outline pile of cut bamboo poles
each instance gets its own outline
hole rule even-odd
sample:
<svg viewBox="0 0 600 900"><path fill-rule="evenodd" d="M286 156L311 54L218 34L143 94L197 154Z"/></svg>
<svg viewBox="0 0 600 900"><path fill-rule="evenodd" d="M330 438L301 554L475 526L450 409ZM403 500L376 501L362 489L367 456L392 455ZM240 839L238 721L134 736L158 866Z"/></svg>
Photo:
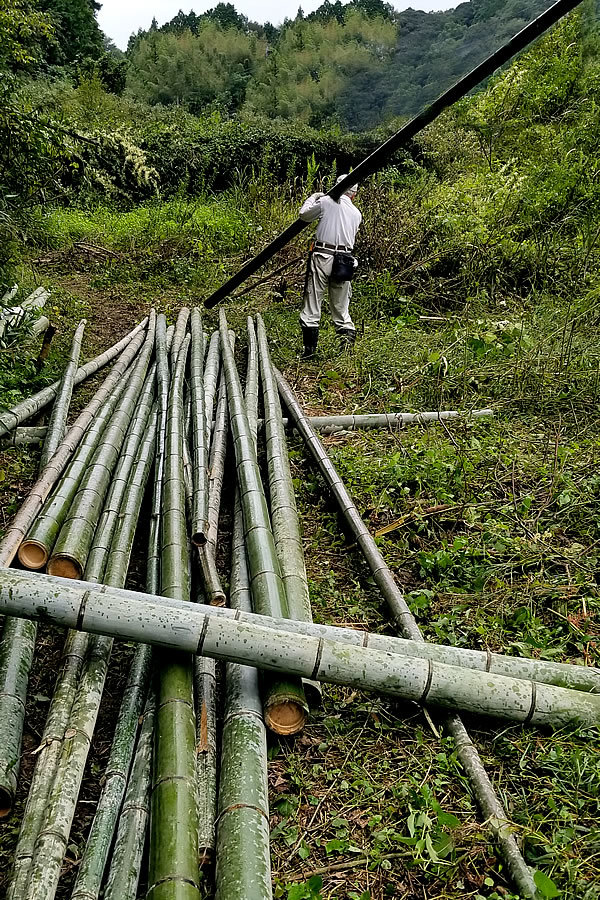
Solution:
<svg viewBox="0 0 600 900"><path fill-rule="evenodd" d="M114 638L137 642L123 689L103 785L70 896L78 900L136 898L141 884L150 900L196 900L214 861L215 896L221 900L271 899L267 773L267 728L281 735L296 735L321 697L321 682L351 685L441 710L441 723L454 738L459 758L516 886L524 896L535 897L535 886L504 811L459 715L462 710L544 727L600 723L600 671L424 643L416 622L315 432L320 423L306 418L289 386L272 365L263 319L247 322L247 365L243 389L235 358L234 337L222 312L219 330L206 339L199 311L182 309L173 327L154 311L122 341L92 362L79 366L84 324L77 329L63 379L0 417L0 436L5 438L55 400L45 433L40 476L0 545L0 611L7 616L0 645L0 812L5 816L12 807L17 782L28 678L34 656L37 622L69 628L22 820L7 895L10 900L51 900L57 890L106 681ZM339 505L403 636L389 637L313 623L280 396ZM66 426L73 387L111 360L115 366L70 428ZM380 427L447 418L438 411L398 421L398 417L347 417L326 427ZM125 590L135 541L146 556L146 594ZM231 563L218 553L221 499L232 507ZM220 580L219 566L229 582L228 602ZM25 571L9 568L16 555ZM223 704L216 706L220 680Z"/></svg>

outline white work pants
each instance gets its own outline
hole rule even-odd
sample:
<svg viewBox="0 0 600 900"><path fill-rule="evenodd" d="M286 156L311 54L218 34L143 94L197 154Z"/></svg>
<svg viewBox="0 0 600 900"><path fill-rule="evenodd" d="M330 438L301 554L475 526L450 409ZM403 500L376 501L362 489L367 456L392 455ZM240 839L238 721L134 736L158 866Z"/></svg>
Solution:
<svg viewBox="0 0 600 900"><path fill-rule="evenodd" d="M339 282L330 279L333 263L333 254L324 252L312 251L309 269L305 288L303 308L300 314L300 321L302 325L309 327L318 327L321 316L321 308L324 292L328 287L328 293L330 312L336 331L345 330L356 330L348 311L352 292L351 281Z"/></svg>

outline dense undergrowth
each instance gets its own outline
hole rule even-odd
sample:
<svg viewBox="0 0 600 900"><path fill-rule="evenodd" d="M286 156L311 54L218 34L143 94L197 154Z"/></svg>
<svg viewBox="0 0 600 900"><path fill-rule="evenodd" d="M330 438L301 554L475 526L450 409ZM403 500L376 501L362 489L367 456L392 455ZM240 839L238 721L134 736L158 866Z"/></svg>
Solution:
<svg viewBox="0 0 600 900"><path fill-rule="evenodd" d="M494 408L494 419L332 436L326 445L405 593L427 637L443 642L597 665L600 636L598 582L600 477L599 473L600 296L598 139L599 68L586 18L572 16L479 94L445 116L422 137L408 164L390 168L360 189L357 200L365 218L357 251L362 263L351 308L359 331L355 350L342 354L325 315L318 358L300 362L297 317L304 272L304 240L287 249L272 266L286 269L226 306L229 320L242 339L247 313L264 313L274 357L311 413ZM276 896L289 900L415 898L498 900L516 896L483 826L448 736L415 710L349 690L327 688L323 710L315 712L304 736L295 742L271 741L272 848ZM214 193L200 178L193 193L185 182L172 195L111 199L87 186L62 203L31 204L16 230L11 272L25 287L41 281L52 289L52 318L61 326L45 372L36 376L23 354L2 353L0 400L7 405L57 374L76 318L88 314L87 355L122 335L153 303L172 319L179 305L200 300L292 219L303 194L329 182L336 170L317 154L302 161L302 177L283 179L266 166L240 170L224 192ZM541 897L596 900L600 878L599 773L600 741L593 729L550 734L477 720L468 723L531 866L538 871ZM383 603L299 442L292 440L292 464L301 510L314 613L318 620L390 629ZM2 497L6 523L32 477L37 451L2 453ZM86 813L78 815L68 857L74 869L85 839ZM94 749L88 786L103 769L110 721ZM38 671L39 690L30 702L41 718L50 685ZM0 852L7 860L15 835L0 831Z"/></svg>

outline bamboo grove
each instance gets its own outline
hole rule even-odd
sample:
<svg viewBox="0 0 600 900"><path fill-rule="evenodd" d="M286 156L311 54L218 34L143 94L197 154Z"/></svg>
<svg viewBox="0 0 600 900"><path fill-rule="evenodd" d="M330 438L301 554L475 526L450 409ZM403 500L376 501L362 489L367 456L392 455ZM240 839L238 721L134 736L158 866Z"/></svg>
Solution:
<svg viewBox="0 0 600 900"><path fill-rule="evenodd" d="M121 341L85 365L79 366L85 323L78 326L62 379L0 417L2 442L43 441L39 476L0 544L0 613L5 615L0 646L0 816L11 813L18 781L28 684L38 633L52 625L66 629L64 648L21 819L7 895L10 900L51 900L58 890L115 640L134 642L129 671L122 673L118 713L100 793L70 896L76 900L147 898L151 900L199 900L211 882L218 900L269 900L272 896L269 844L267 731L293 736L301 731L313 707L323 701L321 683L349 685L426 707L452 737L467 781L518 892L528 898L538 894L502 804L460 716L463 711L544 728L600 724L600 670L427 643L315 431L438 421L458 416L455 411L309 419L271 360L266 329L259 315L236 340L222 311L218 330L206 335L198 309L183 308L172 326L154 311ZM313 622L303 550L302 531L289 464L286 423L298 430L340 509L388 606L396 634L384 635ZM76 386L111 362L111 370L70 426L70 399ZM128 573L145 567L145 592L128 590ZM21 426L53 403L47 427ZM220 529L222 504L230 504L230 525ZM248 347L243 383L236 361Z"/></svg>

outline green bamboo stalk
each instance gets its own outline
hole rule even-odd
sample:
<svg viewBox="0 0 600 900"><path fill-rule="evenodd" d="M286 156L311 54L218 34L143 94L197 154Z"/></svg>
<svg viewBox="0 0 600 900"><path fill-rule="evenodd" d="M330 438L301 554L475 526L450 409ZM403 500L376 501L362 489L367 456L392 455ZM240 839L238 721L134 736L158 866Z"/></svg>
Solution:
<svg viewBox="0 0 600 900"><path fill-rule="evenodd" d="M226 689L219 786L215 888L216 900L272 900L270 858L266 731L263 718L258 672L255 668L227 662L225 669ZM239 491L236 487L234 510L230 586L230 604L233 610L251 613L252 605L244 539L243 519ZM257 402L258 398L255 329L248 327L249 346L246 383L246 404L252 436L256 441Z"/></svg>
<svg viewBox="0 0 600 900"><path fill-rule="evenodd" d="M105 771L103 788L96 810L72 895L73 900L98 900L106 865L127 783L135 748L139 722L146 700L152 652L148 645L140 644L136 649L125 688L115 729L110 757ZM154 457L156 441L157 411L155 407L143 444L140 448L131 477L135 484L147 481L149 468ZM129 494L124 500L120 513L121 518L138 514L137 496ZM123 565L127 566L131 551L131 544L124 546L118 546L113 549L113 555L123 554ZM135 526L129 530L133 540Z"/></svg>
<svg viewBox="0 0 600 900"><path fill-rule="evenodd" d="M198 788L198 841L200 866L205 866L212 860L215 844L215 829L217 802L217 727L216 704L216 666L214 660L196 656L194 663L194 675L197 711L196 732L196 777ZM204 593L211 603L226 602L216 568L216 551L223 479L227 446L228 424L226 386L222 375L216 414L216 426L213 432L210 457L210 481L207 514L207 542L198 552ZM229 331L229 340L233 350L235 340L235 334Z"/></svg>
<svg viewBox="0 0 600 900"><path fill-rule="evenodd" d="M218 380L220 356L220 344L219 331L214 331L211 337L205 364L204 368L205 408L206 446L210 447L212 426L213 420L213 410Z"/></svg>
<svg viewBox="0 0 600 900"><path fill-rule="evenodd" d="M25 421L38 413L55 398L61 383L60 379L9 410L4 411L0 416L0 437L3 437ZM73 383L77 385L107 365L128 348L130 344L142 334L147 324L147 319L145 319L117 343L87 363L77 369Z"/></svg>
<svg viewBox="0 0 600 900"><path fill-rule="evenodd" d="M135 371L135 363L129 369L129 364L134 359L144 342L144 336L140 335L126 354L122 356L107 378L91 404L85 410L85 419L79 424L82 414L66 436L65 440L41 475L24 506L27 510L27 531L18 548L19 561L27 568L42 568L46 565L52 548L68 512L83 474L88 467L104 432ZM77 439L76 449L66 470L59 479L67 459L67 451L71 448L70 433L74 431L73 440ZM21 510L12 526L19 525L10 543L14 545L15 540L24 529L17 520L21 514ZM85 434L81 434L81 426L85 426ZM50 488L55 485L53 493L49 496ZM99 394L102 402L97 402Z"/></svg>
<svg viewBox="0 0 600 900"><path fill-rule="evenodd" d="M81 578L92 543L105 498L122 446L142 393L155 342L155 328L156 314L152 310L145 343L126 389L108 425L82 478L57 538L48 565L48 573Z"/></svg>
<svg viewBox="0 0 600 900"><path fill-rule="evenodd" d="M16 446L24 446L43 442L47 432L47 426L16 427L10 434L3 438L0 444L1 448Z"/></svg>
<svg viewBox="0 0 600 900"><path fill-rule="evenodd" d="M190 388L193 425L193 473L194 479L192 505L192 542L197 545L203 545L206 540L208 504L208 458L206 438L206 418L204 404L204 337L201 318L198 308L194 308L191 317L191 335Z"/></svg>
<svg viewBox="0 0 600 900"><path fill-rule="evenodd" d="M570 664L525 657L516 657L450 645L442 645L368 632L356 629L276 618L224 608L211 607L211 616L223 619L234 618L242 624L255 625L286 632L290 635L303 635L330 640L352 648L357 646L407 658L434 662L461 669L472 669L478 672L524 680L600 695L600 669L582 664ZM7 595L12 589L19 601L31 591L36 602L43 603L43 598L52 588L59 589L68 588L73 603L87 592L87 582L36 575L23 570L0 570L0 611L10 615L13 608L22 608L12 604ZM112 590L111 595L123 605L140 600L143 595L127 590ZM55 622L51 608L42 605L43 615L47 615ZM162 602L167 615L173 603L165 598ZM233 581L230 592L230 601L239 589ZM26 603L23 609L28 610L33 607ZM152 595L152 601L158 601L158 595Z"/></svg>
<svg viewBox="0 0 600 900"><path fill-rule="evenodd" d="M79 325L75 332L67 365L57 393L48 425L48 429L42 450L40 462L40 468L44 468L58 447L64 436L73 389L75 376L78 368L86 320L84 319Z"/></svg>
<svg viewBox="0 0 600 900"><path fill-rule="evenodd" d="M190 316L190 310L186 307L182 307L178 314L174 329L172 341L170 349L170 364L174 370L187 330L188 323Z"/></svg>
<svg viewBox="0 0 600 900"><path fill-rule="evenodd" d="M148 699L125 797L119 818L119 824L106 885L104 892L104 900L135 900L138 886L146 838L150 807L150 791L155 703L155 699L153 695Z"/></svg>
<svg viewBox="0 0 600 900"><path fill-rule="evenodd" d="M147 703L139 740L135 752L135 757L120 818L104 896L105 900L135 900L147 834L150 809L150 794L156 701L155 693L151 691ZM160 527L163 467L158 460L164 461L164 446L169 383L168 354L173 328L167 330L164 315L157 318L157 360L159 375L159 410L165 421L162 426L157 423L153 490L152 497L152 520L157 526L150 529L147 555L146 590L155 595L160 589Z"/></svg>
<svg viewBox="0 0 600 900"><path fill-rule="evenodd" d="M195 721L193 703L193 682L191 661L188 654L157 653L158 675L155 757L151 798L149 872L147 897L152 900L199 900L198 839L198 821L195 773ZM182 462L184 433L183 383L190 340L189 335L183 340L171 380L166 438L161 531L161 594L185 601L186 607L191 608L190 595L189 548L185 512L185 493Z"/></svg>
<svg viewBox="0 0 600 900"><path fill-rule="evenodd" d="M286 622L283 629L251 624L224 616L225 610L203 605L184 603L131 591L125 592L89 586L82 595L83 581L72 590L69 580L11 570L0 570L0 610L69 626L76 623L84 630L120 635L121 639L153 644L183 652L193 652L229 662L237 662L297 677L311 677L323 682L347 685L358 689L371 690L419 703L452 710L459 710L535 726L557 728L576 725L597 727L600 722L600 695L452 666L423 659L392 654L300 633L286 627L305 623ZM123 607L123 596L127 598L127 607Z"/></svg>
<svg viewBox="0 0 600 900"><path fill-rule="evenodd" d="M275 371L279 390L293 419L333 493L346 520L349 525L398 626L407 638L423 643L424 639L416 621L372 537L316 434L308 422L291 389L281 374ZM470 738L460 717L455 714L447 714L443 721L453 737L458 756L465 770L480 807L515 884L521 893L528 897L535 897L537 892L531 873L518 847L508 818L481 761L477 750ZM531 683L532 694L530 711L533 718L536 704L535 683ZM449 708L460 708L460 704L448 703ZM530 721L529 712L524 721Z"/></svg>
<svg viewBox="0 0 600 900"><path fill-rule="evenodd" d="M7 815L11 810L17 782L28 679L33 657L36 634L36 624L15 618L6 620L0 646L0 816ZM54 455L39 477L0 544L0 565L9 566L22 539L64 468L80 443L87 429L96 417L101 418L106 404L114 401L110 394L120 389L124 373L145 339L141 328L92 399L71 427Z"/></svg>
<svg viewBox="0 0 600 900"><path fill-rule="evenodd" d="M289 618L312 623L312 614L299 521L278 391L273 372L265 327L261 315L256 315L263 394L270 501L271 521L276 550L286 594L289 613ZM303 686L313 705L319 705L322 699L320 684L306 680Z"/></svg>
<svg viewBox="0 0 600 900"><path fill-rule="evenodd" d="M71 712L70 727L65 737L59 762L48 800L42 825L38 833L25 896L30 900L52 900L56 891L62 862L68 842L72 821L102 696L112 645L112 637L98 636L90 641L88 655ZM152 462L155 444L152 436L141 444L137 459L128 486L107 560L104 580L106 585L121 587L125 581L139 513Z"/></svg>
<svg viewBox="0 0 600 900"><path fill-rule="evenodd" d="M68 631L60 671L43 732L41 744L37 751L35 766L21 823L19 836L14 856L13 868L8 888L7 900L17 900L23 895L26 888L36 840L44 815L48 797L60 758L61 750L89 641L89 635L79 631Z"/></svg>
<svg viewBox="0 0 600 900"><path fill-rule="evenodd" d="M221 351L225 373L238 480L243 513L244 529L253 606L258 613L285 617L288 613L286 597L276 553L251 429L232 350L227 339L227 321L222 310L220 316ZM266 688L264 700L265 720L268 726L280 734L293 734L303 728L308 710L302 686L297 680L275 681L271 680Z"/></svg>

